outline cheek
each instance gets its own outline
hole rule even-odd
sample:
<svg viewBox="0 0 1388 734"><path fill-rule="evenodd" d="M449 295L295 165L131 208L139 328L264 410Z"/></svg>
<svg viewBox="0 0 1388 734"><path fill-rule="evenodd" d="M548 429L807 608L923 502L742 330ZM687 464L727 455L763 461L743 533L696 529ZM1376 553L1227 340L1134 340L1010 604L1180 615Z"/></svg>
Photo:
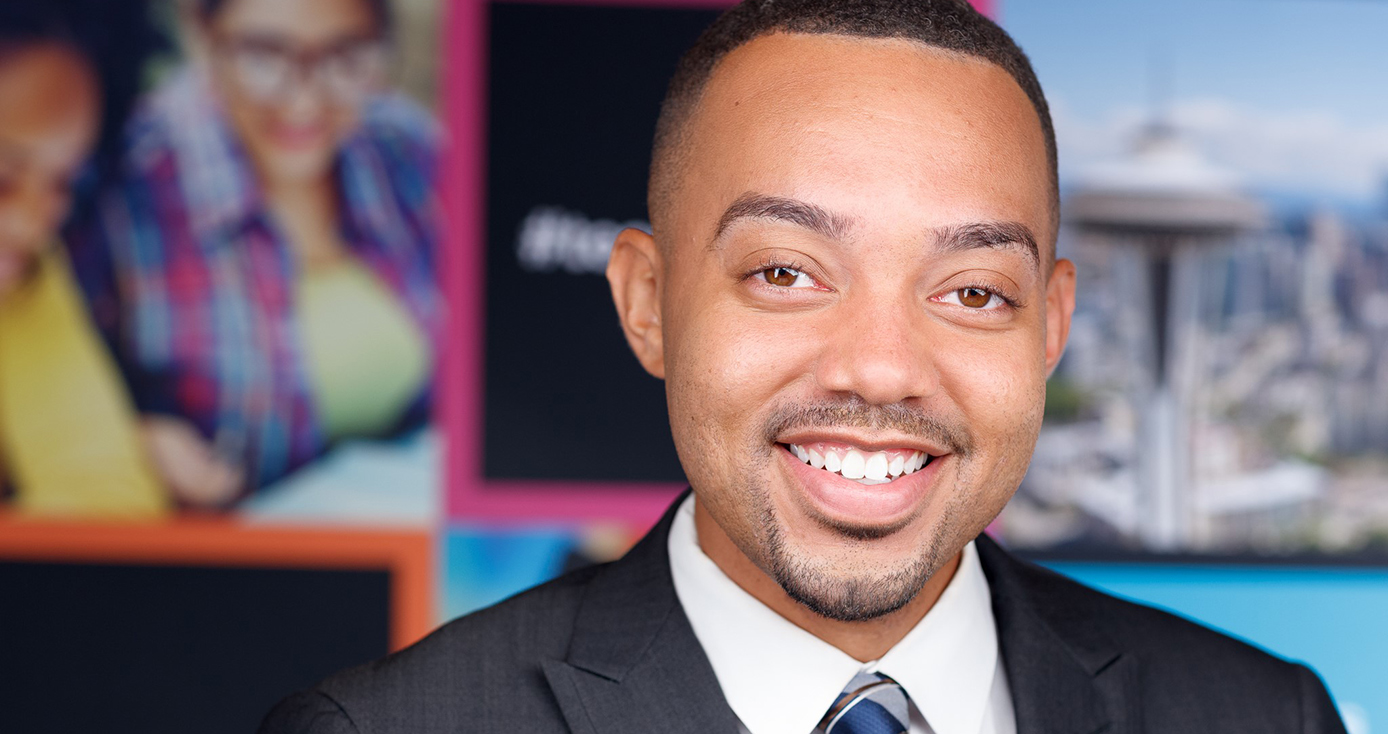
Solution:
<svg viewBox="0 0 1388 734"><path fill-rule="evenodd" d="M1038 329L1035 333L987 340L953 349L949 358L937 360L942 386L965 420L976 443L976 450L991 463L1015 463L1018 456L1028 457L1044 411L1045 371L1043 337Z"/></svg>
<svg viewBox="0 0 1388 734"><path fill-rule="evenodd" d="M975 443L973 456L958 464L954 491L948 494L946 514L960 534L958 540L961 544L983 530L1003 508L1022 481L1030 461L1043 414L1045 389L1044 361L1040 356L1039 340L1034 337L952 351L953 358L939 362L942 385L954 407L965 422Z"/></svg>
<svg viewBox="0 0 1388 734"><path fill-rule="evenodd" d="M270 147L269 132L271 121L271 110L266 106L246 98L234 90L234 86L224 88L218 92L226 115L236 137L253 153L260 153Z"/></svg>
<svg viewBox="0 0 1388 734"><path fill-rule="evenodd" d="M333 141L335 145L349 137L361 122L362 110L355 107L332 107L329 113L329 118Z"/></svg>
<svg viewBox="0 0 1388 734"><path fill-rule="evenodd" d="M665 324L666 377L673 425L680 450L713 450L740 466L750 460L742 453L762 444L761 420L766 410L789 386L811 374L815 341L793 319L748 311L737 305L708 305L701 308L684 307L670 313L679 313L682 319Z"/></svg>

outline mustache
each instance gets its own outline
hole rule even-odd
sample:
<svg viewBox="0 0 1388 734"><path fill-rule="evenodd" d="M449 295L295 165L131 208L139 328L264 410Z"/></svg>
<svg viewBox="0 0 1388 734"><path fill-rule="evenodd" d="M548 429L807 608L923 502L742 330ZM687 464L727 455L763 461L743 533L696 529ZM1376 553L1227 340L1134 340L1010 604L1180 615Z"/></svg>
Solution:
<svg viewBox="0 0 1388 734"><path fill-rule="evenodd" d="M964 458L974 450L974 436L963 423L919 408L900 403L882 405L870 404L853 395L849 398L792 403L779 406L768 417L765 430L767 443L773 443L782 434L792 429L839 428L845 427L879 431L892 431L918 438L930 444L940 446Z"/></svg>

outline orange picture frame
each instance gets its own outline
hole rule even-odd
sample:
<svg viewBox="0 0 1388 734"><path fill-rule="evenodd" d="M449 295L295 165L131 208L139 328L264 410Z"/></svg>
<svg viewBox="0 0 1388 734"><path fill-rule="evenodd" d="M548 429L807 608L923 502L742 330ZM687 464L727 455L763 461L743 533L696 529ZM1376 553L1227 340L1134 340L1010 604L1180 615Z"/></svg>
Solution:
<svg viewBox="0 0 1388 734"><path fill-rule="evenodd" d="M435 539L427 530L407 530L255 524L232 518L184 518L155 522L126 522L44 519L22 516L10 511L0 511L0 561L305 569L354 569L387 571L390 579L389 639L392 650L402 649L427 634L434 626Z"/></svg>

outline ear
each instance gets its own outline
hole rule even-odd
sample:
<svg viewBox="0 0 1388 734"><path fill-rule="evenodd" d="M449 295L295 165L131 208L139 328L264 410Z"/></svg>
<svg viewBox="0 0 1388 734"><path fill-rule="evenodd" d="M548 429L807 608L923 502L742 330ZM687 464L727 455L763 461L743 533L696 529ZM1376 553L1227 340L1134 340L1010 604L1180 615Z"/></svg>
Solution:
<svg viewBox="0 0 1388 734"><path fill-rule="evenodd" d="M652 235L634 228L627 228L618 234L611 253L606 273L623 331L632 350L646 371L658 378L664 379L663 337L661 315L661 281L663 276L662 257Z"/></svg>
<svg viewBox="0 0 1388 734"><path fill-rule="evenodd" d="M1056 261L1047 284L1046 339L1045 357L1048 378L1055 369L1064 353L1075 305L1076 269L1073 263L1067 259L1061 259Z"/></svg>

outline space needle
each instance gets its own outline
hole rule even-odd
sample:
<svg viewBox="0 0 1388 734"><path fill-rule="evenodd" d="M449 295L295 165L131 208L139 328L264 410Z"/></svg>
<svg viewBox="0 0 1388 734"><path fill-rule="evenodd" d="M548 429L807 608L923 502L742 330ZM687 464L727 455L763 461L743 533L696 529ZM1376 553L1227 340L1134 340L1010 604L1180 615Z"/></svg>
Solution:
<svg viewBox="0 0 1388 734"><path fill-rule="evenodd" d="M1241 193L1237 177L1209 163L1165 122L1147 124L1126 156L1083 171L1064 209L1067 222L1090 241L1106 247L1126 247L1139 261L1140 285L1133 294L1147 323L1138 351L1147 367L1139 377L1137 471L1139 532L1146 547L1158 550L1181 550L1192 546L1194 521L1193 480L1190 465L1189 397L1191 389L1191 341L1198 320L1199 258L1205 251L1263 225L1264 215L1261 205Z"/></svg>

